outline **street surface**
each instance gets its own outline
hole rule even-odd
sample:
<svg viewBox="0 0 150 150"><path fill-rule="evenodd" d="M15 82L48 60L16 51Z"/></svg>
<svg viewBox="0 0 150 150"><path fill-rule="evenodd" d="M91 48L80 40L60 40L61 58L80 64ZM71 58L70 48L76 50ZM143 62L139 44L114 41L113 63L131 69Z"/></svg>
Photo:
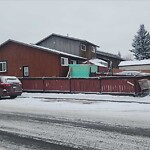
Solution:
<svg viewBox="0 0 150 150"><path fill-rule="evenodd" d="M80 100L82 99L75 100L71 98L68 100L64 99L63 97L58 99L50 97L50 99L42 97L43 98L33 98L37 95L35 94L28 95L24 94L22 96L17 98L13 100L9 99L4 99L0 100L0 150L36 150L34 149L43 150L74 150L78 149L91 150L137 150L150 150L150 123L149 125L150 118L146 117L149 112L150 104L131 103L107 102L101 102L100 98L98 102L87 100ZM137 105L139 111L130 108Z"/></svg>

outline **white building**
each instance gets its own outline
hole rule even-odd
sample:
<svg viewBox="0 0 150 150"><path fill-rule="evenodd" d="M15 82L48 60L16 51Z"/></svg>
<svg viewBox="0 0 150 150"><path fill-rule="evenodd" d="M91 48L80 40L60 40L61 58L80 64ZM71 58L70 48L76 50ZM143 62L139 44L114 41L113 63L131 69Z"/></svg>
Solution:
<svg viewBox="0 0 150 150"><path fill-rule="evenodd" d="M149 72L150 74L150 59L145 59L147 60L141 60L127 61L122 61L119 65L119 69L129 71L136 71Z"/></svg>

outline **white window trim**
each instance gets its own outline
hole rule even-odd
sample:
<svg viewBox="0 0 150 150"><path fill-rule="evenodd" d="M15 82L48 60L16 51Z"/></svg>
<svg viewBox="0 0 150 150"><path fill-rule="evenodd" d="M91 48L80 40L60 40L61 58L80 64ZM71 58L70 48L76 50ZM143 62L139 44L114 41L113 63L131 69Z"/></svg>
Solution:
<svg viewBox="0 0 150 150"><path fill-rule="evenodd" d="M29 66L23 66L23 76L25 77L29 77Z"/></svg>
<svg viewBox="0 0 150 150"><path fill-rule="evenodd" d="M86 45L85 44L81 44L81 49L82 51L86 51ZM83 48L84 46L84 50Z"/></svg>
<svg viewBox="0 0 150 150"><path fill-rule="evenodd" d="M72 64L77 64L77 60L72 60L69 62L72 62Z"/></svg>
<svg viewBox="0 0 150 150"><path fill-rule="evenodd" d="M7 72L7 62L5 61L1 61L0 63L2 66L1 70L2 69L1 71L0 69L0 72Z"/></svg>
<svg viewBox="0 0 150 150"><path fill-rule="evenodd" d="M68 58L65 57L61 57L61 66L68 66ZM64 61L64 63L62 63ZM64 60L62 61L62 60Z"/></svg>

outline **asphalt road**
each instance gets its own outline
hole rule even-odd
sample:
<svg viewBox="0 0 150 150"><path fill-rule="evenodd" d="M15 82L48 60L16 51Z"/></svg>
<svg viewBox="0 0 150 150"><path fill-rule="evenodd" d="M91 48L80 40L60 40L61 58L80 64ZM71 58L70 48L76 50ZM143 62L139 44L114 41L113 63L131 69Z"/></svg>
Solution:
<svg viewBox="0 0 150 150"><path fill-rule="evenodd" d="M13 113L2 111L0 113L0 149L5 150L31 150L35 149L42 150L73 150L77 149L94 150L132 150L136 149L143 150L150 150L150 129L140 127L136 128L122 125L117 125L105 124L101 122L96 122L77 120L61 118L49 115L41 115L25 113L17 113L13 112Z"/></svg>

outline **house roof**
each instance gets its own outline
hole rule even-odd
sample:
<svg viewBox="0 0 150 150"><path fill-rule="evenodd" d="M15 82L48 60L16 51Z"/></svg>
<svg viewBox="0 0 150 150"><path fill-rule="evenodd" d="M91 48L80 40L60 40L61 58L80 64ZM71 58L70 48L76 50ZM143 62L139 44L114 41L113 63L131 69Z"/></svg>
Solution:
<svg viewBox="0 0 150 150"><path fill-rule="evenodd" d="M81 42L90 44L94 46L99 47L99 46L92 43L86 40L76 38L62 35L52 33L52 34L44 38L36 43L35 44L37 45L44 41L53 36L55 36L67 39L71 40L80 41Z"/></svg>
<svg viewBox="0 0 150 150"><path fill-rule="evenodd" d="M67 56L81 59L86 60L86 58L78 56L71 54L70 54L63 52L52 49L47 48L40 46L32 44L29 44L17 41L10 39L6 41L0 45L0 47L1 47L6 44L10 42L16 43L19 44L30 47L39 49L40 50L41 50L53 53L60 55L64 55Z"/></svg>
<svg viewBox="0 0 150 150"><path fill-rule="evenodd" d="M119 67L128 66L137 66L141 65L139 66L144 65L150 65L150 59L146 59L144 60L140 60L128 61L124 61L120 62Z"/></svg>
<svg viewBox="0 0 150 150"><path fill-rule="evenodd" d="M125 60L117 55L106 52L101 51L97 50L96 53L97 54L109 57L114 58L120 60Z"/></svg>
<svg viewBox="0 0 150 150"><path fill-rule="evenodd" d="M108 63L106 61L99 59L95 58L97 59L91 59L87 61L83 62L86 63L88 62L94 65L104 67L108 67Z"/></svg>

